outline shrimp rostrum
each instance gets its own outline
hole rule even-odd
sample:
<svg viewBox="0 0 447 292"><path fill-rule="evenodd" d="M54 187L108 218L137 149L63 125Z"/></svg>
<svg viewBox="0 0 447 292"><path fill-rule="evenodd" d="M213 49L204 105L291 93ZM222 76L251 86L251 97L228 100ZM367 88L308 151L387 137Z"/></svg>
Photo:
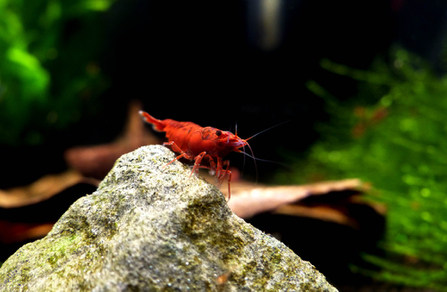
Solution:
<svg viewBox="0 0 447 292"><path fill-rule="evenodd" d="M199 168L209 169L211 175L215 175L219 185L228 176L228 200L231 196L230 187L232 173L229 169L230 161L222 159L231 152L243 152L240 148L247 146L251 149L247 140L253 137L246 139L242 139L235 134L228 131L224 131L211 127L203 127L191 122L181 122L170 119L160 120L156 119L144 111L139 111L140 114L146 122L153 125L154 130L158 131L165 132L168 141L162 145L170 146L173 151L180 154L173 160L166 165L166 166L181 158L185 158L190 160L194 160L194 165L191 174L198 172Z"/></svg>

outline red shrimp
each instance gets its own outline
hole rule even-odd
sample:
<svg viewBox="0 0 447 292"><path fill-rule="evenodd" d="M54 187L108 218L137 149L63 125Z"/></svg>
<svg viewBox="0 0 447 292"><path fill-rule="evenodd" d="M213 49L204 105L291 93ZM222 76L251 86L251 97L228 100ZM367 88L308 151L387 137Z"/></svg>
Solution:
<svg viewBox="0 0 447 292"><path fill-rule="evenodd" d="M231 152L242 152L239 148L247 146L252 150L247 140L253 138L253 136L247 139L242 139L235 134L228 131L224 131L211 127L203 127L191 122L181 122L170 119L160 120L156 119L144 111L139 111L140 114L146 122L153 125L154 130L164 132L169 140L162 145L170 146L172 150L181 154L166 165L166 166L181 158L184 158L195 161L191 174L198 172L199 168L209 169L211 174L215 174L219 184L228 176L228 200L231 198L230 185L232 173L229 169L230 161L222 159ZM209 165L202 164L208 160Z"/></svg>

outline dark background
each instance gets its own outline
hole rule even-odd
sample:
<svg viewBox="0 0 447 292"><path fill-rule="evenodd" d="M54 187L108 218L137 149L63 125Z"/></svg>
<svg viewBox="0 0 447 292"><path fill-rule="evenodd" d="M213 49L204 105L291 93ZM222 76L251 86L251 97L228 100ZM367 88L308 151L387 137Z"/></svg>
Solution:
<svg viewBox="0 0 447 292"><path fill-rule="evenodd" d="M359 69L369 69L376 58L388 59L390 48L399 45L424 57L441 73L445 71L443 52L447 27L446 16L447 1L424 1L389 0L383 1L322 1L288 0L281 1L277 44L266 51L260 44L263 34L259 19L259 1L164 1L130 0L118 1L106 12L100 16L96 27L88 27L75 17L64 24L61 46L65 51L53 65L71 70L77 59L83 60L83 47L93 47L96 52L94 61L108 81L108 89L95 101L87 104L80 113L81 117L67 128L46 132L44 142L38 145L14 147L1 145L4 163L8 168L0 187L5 188L29 183L45 174L59 172L66 167L62 157L65 149L78 145L92 145L110 142L122 132L130 100L137 99L144 103L144 109L159 119L169 118L181 121L192 121L200 125L234 131L237 123L239 137L246 138L277 124L288 122L259 135L250 142L256 157L289 165L290 157L303 155L310 145L320 137L314 125L328 120L324 100L307 89L306 82L315 81L341 101L356 100L358 88L357 81L321 69L320 62L325 59ZM274 171L288 169L278 164L258 161L259 181L268 181ZM87 43L75 43L78 31L89 31L92 39ZM254 179L256 171L250 159L246 159L245 178ZM233 166L243 168L244 160L240 154L231 154L230 159ZM371 95L369 100L358 100L358 103L373 102L380 97ZM52 77L56 81L61 77L57 75Z"/></svg>
<svg viewBox="0 0 447 292"><path fill-rule="evenodd" d="M145 110L160 119L170 118L233 131L237 122L239 135L244 138L285 121L290 122L262 134L250 141L256 157L286 163L288 159L279 154L290 150L299 155L319 137L314 128L315 123L327 120L323 100L309 91L304 84L311 79L316 81L340 100L354 99L358 88L356 81L322 70L319 64L323 58L355 68L367 70L377 57L387 59L391 46L398 44L423 56L442 72L440 61L446 33L446 1L406 1L402 0L382 1L312 1L286 0L281 2L277 47L264 51L259 44L263 34L259 24L259 1L131 1L119 1L105 16L105 45L101 61L102 71L111 76L112 86L104 95L102 103L110 118L94 122L110 130L110 138L114 134L112 129L119 129L124 118L122 109L129 100L135 98L143 101ZM262 179L266 179L279 165L258 162L258 170ZM241 167L243 159L233 155L231 165ZM247 164L245 174L253 177L253 167ZM91 136L98 137L94 131Z"/></svg>

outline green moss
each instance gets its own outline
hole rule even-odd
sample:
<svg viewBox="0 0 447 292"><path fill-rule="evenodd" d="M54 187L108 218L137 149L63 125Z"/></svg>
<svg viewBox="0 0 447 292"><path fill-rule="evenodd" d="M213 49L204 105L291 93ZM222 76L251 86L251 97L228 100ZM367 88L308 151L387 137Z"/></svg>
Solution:
<svg viewBox="0 0 447 292"><path fill-rule="evenodd" d="M332 115L332 123L319 126L324 139L313 147L307 161L296 162L295 178L283 180L284 183L297 182L315 177L327 179L341 179L349 177L357 177L367 182L371 182L374 188L369 198L384 203L388 206L386 239L380 244L386 251L386 257L367 256L364 258L382 268L381 272L358 270L383 280L409 286L426 287L447 291L447 222L446 201L447 186L445 182L447 147L447 76L438 77L434 75L423 62L418 62L416 57L400 50L390 66L381 65L379 72L361 72L346 67L340 71L340 66L329 62L323 63L326 69L364 81L358 100L365 100L362 91L366 95L376 87L381 87L382 96L378 96L376 104L345 106L340 105L325 92L318 90L323 97L330 100L328 110Z"/></svg>
<svg viewBox="0 0 447 292"><path fill-rule="evenodd" d="M71 125L79 119L79 112L83 111L83 117L98 115L97 97L108 86L105 76L96 68L88 70L95 66L92 61L99 59L101 27L99 14L112 5L113 0L95 1L48 1L36 0L30 5L20 1L2 1L0 12L3 16L0 21L0 141L2 145L44 144L48 138L43 133L50 131L56 131ZM78 25L68 38L64 33L65 29L75 19ZM79 97L88 93L91 97L87 100L81 101ZM79 54L77 59L69 58L74 54ZM84 3L101 3L101 5L92 5Z"/></svg>

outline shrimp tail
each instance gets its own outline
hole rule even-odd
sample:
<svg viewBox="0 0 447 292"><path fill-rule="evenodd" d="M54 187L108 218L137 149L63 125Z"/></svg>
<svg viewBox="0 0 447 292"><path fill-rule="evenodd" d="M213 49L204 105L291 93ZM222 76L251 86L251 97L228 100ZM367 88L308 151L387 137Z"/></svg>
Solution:
<svg viewBox="0 0 447 292"><path fill-rule="evenodd" d="M149 123L153 125L154 130L159 131L164 131L165 126L166 126L164 122L153 117L146 112L140 110L139 113L144 119L147 123Z"/></svg>

